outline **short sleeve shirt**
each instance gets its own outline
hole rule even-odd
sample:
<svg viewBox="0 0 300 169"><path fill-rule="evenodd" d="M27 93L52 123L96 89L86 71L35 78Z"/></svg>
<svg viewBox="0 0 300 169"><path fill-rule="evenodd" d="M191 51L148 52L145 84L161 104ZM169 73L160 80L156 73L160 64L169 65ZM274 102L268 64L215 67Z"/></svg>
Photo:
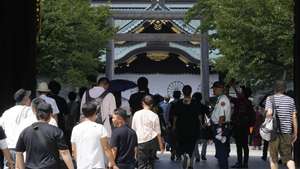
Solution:
<svg viewBox="0 0 300 169"><path fill-rule="evenodd" d="M137 140L137 136L134 130L130 129L127 125L125 125L119 128L115 128L112 133L111 142L111 147L114 148L114 147L117 148L117 152L116 163L119 164L131 164L134 162L135 148L138 145Z"/></svg>
<svg viewBox="0 0 300 169"><path fill-rule="evenodd" d="M227 96L223 95L219 96L213 111L211 116L211 120L212 120L214 124L218 124L220 116L225 116L225 120L226 122L230 122L231 118L231 105L229 100Z"/></svg>
<svg viewBox="0 0 300 169"><path fill-rule="evenodd" d="M295 102L294 99L288 96L284 95L274 95L275 107L280 123L280 128L282 133L287 134L293 133L292 132L292 120L293 112L296 112ZM266 98L266 105L265 109L268 110L268 109L272 109L273 105L272 103L272 99L271 99L273 96Z"/></svg>
<svg viewBox="0 0 300 169"><path fill-rule="evenodd" d="M62 130L54 126L47 123L37 122L24 129L19 138L17 143L16 150L18 152L26 152L26 168L38 168L49 169L54 167L58 165L59 155L58 150L67 150L68 148L65 142L63 132ZM44 141L40 138L44 138L47 142ZM37 133L39 129L40 137Z"/></svg>
<svg viewBox="0 0 300 169"><path fill-rule="evenodd" d="M77 159L76 160L78 169L104 168L105 168L105 164L104 151L101 144L101 139L103 138L107 138L108 134L108 133L104 126L88 120L82 122L73 128L72 134L71 137L71 143L76 145L76 155Z"/></svg>

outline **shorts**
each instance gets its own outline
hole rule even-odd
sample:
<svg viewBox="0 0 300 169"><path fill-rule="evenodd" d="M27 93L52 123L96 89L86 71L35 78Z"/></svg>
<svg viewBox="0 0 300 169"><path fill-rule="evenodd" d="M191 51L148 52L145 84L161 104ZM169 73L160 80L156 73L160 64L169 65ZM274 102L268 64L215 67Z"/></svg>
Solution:
<svg viewBox="0 0 300 169"><path fill-rule="evenodd" d="M291 134L279 134L276 139L269 142L269 149L271 160L275 163L279 162L278 161L278 152L280 155L281 159L284 164L286 164L288 161L293 160L292 155L292 138Z"/></svg>

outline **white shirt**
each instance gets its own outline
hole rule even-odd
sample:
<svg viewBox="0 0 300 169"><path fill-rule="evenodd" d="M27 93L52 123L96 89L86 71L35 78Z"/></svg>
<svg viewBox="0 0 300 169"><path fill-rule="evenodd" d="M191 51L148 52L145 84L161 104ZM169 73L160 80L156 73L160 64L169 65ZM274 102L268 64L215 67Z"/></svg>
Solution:
<svg viewBox="0 0 300 169"><path fill-rule="evenodd" d="M102 102L101 109L102 120L103 119L107 119L104 123L104 127L105 127L108 133L108 137L111 137L111 126L109 120L108 120L110 115L111 117L113 113L116 108L116 103L114 95L110 93L108 93L104 98ZM89 90L88 89L89 95L93 98L97 98L106 90L102 87L97 87L94 87ZM82 115L82 109L81 109L84 103L86 103L86 92L85 92L82 97L81 106L80 111Z"/></svg>
<svg viewBox="0 0 300 169"><path fill-rule="evenodd" d="M4 112L0 119L0 124L4 130L7 137L6 141L7 141L8 148L15 148L16 146L17 141L21 132L23 131L24 127L22 124L26 118L27 118L31 115L32 111L31 112L31 107L22 105L17 105L9 109Z"/></svg>
<svg viewBox="0 0 300 169"><path fill-rule="evenodd" d="M212 120L214 124L218 124L219 122L219 117L225 115L225 122L230 122L231 118L231 105L229 100L227 96L226 95L222 95L218 97L218 101L217 101L211 116L211 120Z"/></svg>
<svg viewBox="0 0 300 169"><path fill-rule="evenodd" d="M77 169L82 169L105 168L105 163L104 152L101 144L100 139L103 138L107 137L107 132L103 125L87 120L83 122L74 127L72 132L71 139L71 143L76 145L77 159L76 158L77 165Z"/></svg>
<svg viewBox="0 0 300 169"><path fill-rule="evenodd" d="M159 134L161 134L159 119L158 115L150 110L143 109L136 112L135 113L132 120L132 129L135 130L138 138L138 143L144 143L149 141L153 139Z"/></svg>
<svg viewBox="0 0 300 169"><path fill-rule="evenodd" d="M43 95L38 96L45 101L47 103L51 105L52 109L52 112L55 116L55 114L59 114L59 110L56 102L54 99L43 94Z"/></svg>
<svg viewBox="0 0 300 169"><path fill-rule="evenodd" d="M22 128L24 129L29 126L36 122L38 122L38 120L36 116L32 111L32 110L31 108L31 113L28 118L25 119L23 123L22 121L22 126L23 126ZM50 119L51 120L47 123L56 127L58 127L56 120L51 116Z"/></svg>

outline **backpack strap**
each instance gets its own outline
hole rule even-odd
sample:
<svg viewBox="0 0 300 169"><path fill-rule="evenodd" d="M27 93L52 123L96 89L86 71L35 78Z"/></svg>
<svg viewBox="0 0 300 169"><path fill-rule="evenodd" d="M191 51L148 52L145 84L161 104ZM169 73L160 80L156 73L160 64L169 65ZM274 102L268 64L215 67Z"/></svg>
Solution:
<svg viewBox="0 0 300 169"><path fill-rule="evenodd" d="M91 97L89 92L90 90L91 89L92 89L92 88L89 89L87 90L86 91L86 102L89 102L93 100L98 98L103 99L105 98L108 93L110 93L109 90L105 90L99 97L95 98L93 98Z"/></svg>
<svg viewBox="0 0 300 169"><path fill-rule="evenodd" d="M274 95L271 97L272 107L273 118L275 118L277 122L277 131L275 132L281 133L280 119L279 119L276 108L275 99L275 95Z"/></svg>

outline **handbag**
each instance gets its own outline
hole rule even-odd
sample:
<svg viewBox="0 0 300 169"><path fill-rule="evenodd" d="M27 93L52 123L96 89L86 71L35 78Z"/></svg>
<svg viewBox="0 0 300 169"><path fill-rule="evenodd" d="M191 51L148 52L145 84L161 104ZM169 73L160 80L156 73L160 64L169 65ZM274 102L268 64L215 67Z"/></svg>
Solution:
<svg viewBox="0 0 300 169"><path fill-rule="evenodd" d="M277 138L278 133L281 133L280 124L280 122L277 114L275 102L274 96L271 97L272 107L272 118L266 118L265 120L261 126L259 130L259 132L262 138L263 139L267 141L271 141Z"/></svg>

